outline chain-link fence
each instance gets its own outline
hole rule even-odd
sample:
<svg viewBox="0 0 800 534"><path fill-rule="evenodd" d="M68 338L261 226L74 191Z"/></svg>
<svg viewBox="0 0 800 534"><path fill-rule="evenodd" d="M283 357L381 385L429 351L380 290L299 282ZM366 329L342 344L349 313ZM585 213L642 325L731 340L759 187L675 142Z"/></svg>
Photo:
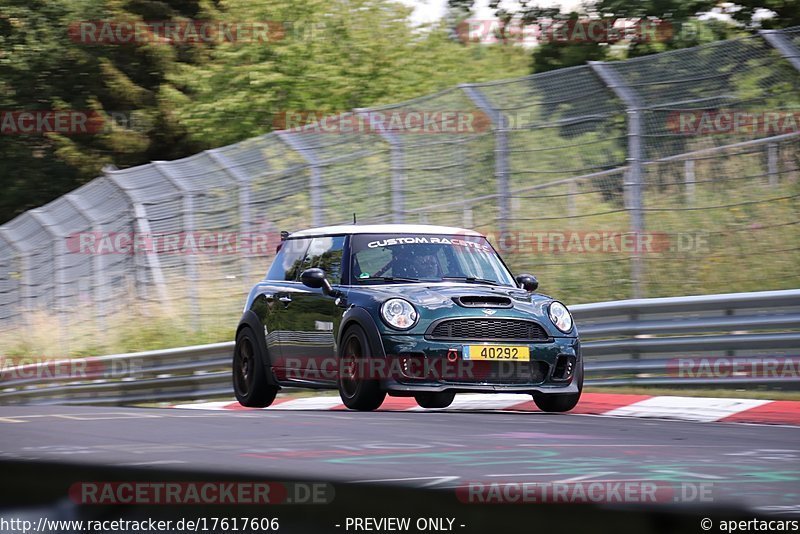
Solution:
<svg viewBox="0 0 800 534"><path fill-rule="evenodd" d="M618 62L598 63L496 82L464 85L400 104L353 111L172 162L157 162L126 170L107 169L104 175L46 206L30 211L0 227L0 324L20 332L37 321L58 332L66 351L80 335L100 347L108 330L137 318L158 313L198 330L234 325L247 288L265 273L281 231L351 221L355 212L360 222L416 222L470 227L486 232L514 270L536 273L543 290L572 303L628 298L791 288L800 285L800 29L796 28Z"/></svg>

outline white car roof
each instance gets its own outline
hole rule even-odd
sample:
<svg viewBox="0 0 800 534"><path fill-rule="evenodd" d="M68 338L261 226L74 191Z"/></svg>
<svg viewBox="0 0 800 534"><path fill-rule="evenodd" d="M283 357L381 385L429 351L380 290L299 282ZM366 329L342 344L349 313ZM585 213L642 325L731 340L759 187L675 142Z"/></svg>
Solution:
<svg viewBox="0 0 800 534"><path fill-rule="evenodd" d="M321 227L303 230L291 233L290 238L330 235L375 234L433 234L456 235L483 237L483 234L475 231L456 227L414 224L385 224L363 225L355 224L353 225L341 225Z"/></svg>

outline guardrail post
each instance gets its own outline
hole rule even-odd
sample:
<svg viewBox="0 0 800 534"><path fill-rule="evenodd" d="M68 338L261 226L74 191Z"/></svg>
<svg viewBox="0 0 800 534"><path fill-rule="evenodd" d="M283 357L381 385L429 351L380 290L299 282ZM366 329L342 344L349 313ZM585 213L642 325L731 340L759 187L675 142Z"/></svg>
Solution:
<svg viewBox="0 0 800 534"><path fill-rule="evenodd" d="M644 279L644 266L641 255L642 241L645 228L645 223L642 209L643 197L643 165L644 153L642 145L642 134L643 122L642 115L644 107L638 95L626 85L613 68L602 62L590 61L589 65L598 76L615 95L625 104L628 117L628 171L625 175L624 189L625 197L625 208L630 213L631 229L636 239L635 251L632 256L631 273L634 298L641 298Z"/></svg>
<svg viewBox="0 0 800 534"><path fill-rule="evenodd" d="M477 108L489 116L493 125L495 141L495 175L498 199L497 204L498 214L497 221L499 234L503 235L508 229L507 221L510 210L510 181L508 139L508 128L505 115L500 111L495 109L478 89L470 84L461 84L460 87Z"/></svg>
<svg viewBox="0 0 800 534"><path fill-rule="evenodd" d="M305 147L293 134L287 131L282 130L276 132L279 139L284 142L287 146L301 155L308 162L310 169L310 179L309 183L311 216L311 222L312 226L321 226L324 220L322 192L322 183L321 166L310 150Z"/></svg>
<svg viewBox="0 0 800 534"><path fill-rule="evenodd" d="M788 61L800 72L800 51L786 35L782 30L760 30L758 33L768 44L774 48Z"/></svg>

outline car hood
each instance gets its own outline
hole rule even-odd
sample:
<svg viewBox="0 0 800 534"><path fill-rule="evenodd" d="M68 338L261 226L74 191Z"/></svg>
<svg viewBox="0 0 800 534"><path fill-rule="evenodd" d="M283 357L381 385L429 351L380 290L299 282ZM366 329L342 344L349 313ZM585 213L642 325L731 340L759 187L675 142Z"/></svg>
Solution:
<svg viewBox="0 0 800 534"><path fill-rule="evenodd" d="M369 299L376 308L387 299L396 297L405 299L414 304L420 312L420 321L414 331L425 328L433 319L460 316L532 319L539 321L553 336L564 336L552 326L547 318L547 307L553 300L550 296L534 293L530 293L522 289L508 287L444 282L446 283L427 283L372 285L360 287L354 291L361 294L353 300L361 300L361 305L368 304L361 299Z"/></svg>

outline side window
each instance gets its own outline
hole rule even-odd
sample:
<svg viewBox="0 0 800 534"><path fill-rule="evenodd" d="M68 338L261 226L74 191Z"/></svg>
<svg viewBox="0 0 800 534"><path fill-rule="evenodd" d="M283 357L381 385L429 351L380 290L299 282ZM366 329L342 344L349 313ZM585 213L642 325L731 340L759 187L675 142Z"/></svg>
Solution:
<svg viewBox="0 0 800 534"><path fill-rule="evenodd" d="M319 268L324 270L330 282L334 284L341 284L341 268L342 258L345 240L345 236L335 236L333 237L321 237L313 239L308 249L304 263L303 268Z"/></svg>
<svg viewBox="0 0 800 534"><path fill-rule="evenodd" d="M283 243L283 245L274 260L267 274L267 279L277 281L293 281L297 279L301 271L304 256L311 240L309 239L289 239Z"/></svg>

